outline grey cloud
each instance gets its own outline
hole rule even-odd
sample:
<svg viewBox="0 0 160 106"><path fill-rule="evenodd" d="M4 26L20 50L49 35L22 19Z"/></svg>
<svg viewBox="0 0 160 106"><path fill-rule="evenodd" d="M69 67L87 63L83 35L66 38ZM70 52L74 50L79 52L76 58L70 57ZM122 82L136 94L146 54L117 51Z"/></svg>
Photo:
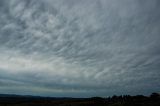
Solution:
<svg viewBox="0 0 160 106"><path fill-rule="evenodd" d="M34 0L1 0L0 5L0 85L0 90L2 87L5 92L10 90L16 93L24 93L14 89L20 89L28 85L30 86L28 90L31 94L37 90L37 94L42 95L56 94L58 96L56 90L61 89L59 96L70 96L68 92L72 91L71 96L83 96L79 93L88 92L87 96L93 95L92 93L99 92L94 95L104 96L102 94L111 95L115 93L120 94L130 93L131 94L141 93L145 94L159 90L160 85L158 84L160 72L159 73L160 46L159 48L160 33L159 29L160 23L159 0L140 0L142 1L136 0L133 1L129 0L94 0L96 1L88 0L81 0L77 1L73 0L65 1L67 0L42 0L38 1ZM20 85L10 88L9 90L9 84L14 85ZM144 91L140 89L143 89L147 87ZM27 93L27 88L24 92ZM36 89L39 87L40 91Z"/></svg>

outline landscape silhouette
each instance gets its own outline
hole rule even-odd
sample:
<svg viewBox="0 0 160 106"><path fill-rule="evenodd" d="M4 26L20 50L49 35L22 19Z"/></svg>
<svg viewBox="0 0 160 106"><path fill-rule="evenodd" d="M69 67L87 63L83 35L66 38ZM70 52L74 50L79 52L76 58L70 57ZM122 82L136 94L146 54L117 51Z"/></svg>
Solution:
<svg viewBox="0 0 160 106"><path fill-rule="evenodd" d="M0 97L0 106L160 106L160 94L158 93L153 93L149 96L138 95L134 96L126 95L122 95L118 96L114 95L110 97L100 97L82 98L72 98L66 97L62 98L50 97L30 96L26 96L1 94Z"/></svg>

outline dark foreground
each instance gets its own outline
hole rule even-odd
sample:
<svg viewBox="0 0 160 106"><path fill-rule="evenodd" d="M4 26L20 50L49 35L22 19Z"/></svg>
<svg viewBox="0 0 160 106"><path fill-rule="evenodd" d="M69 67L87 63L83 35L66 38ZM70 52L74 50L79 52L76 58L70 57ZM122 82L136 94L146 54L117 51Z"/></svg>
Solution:
<svg viewBox="0 0 160 106"><path fill-rule="evenodd" d="M160 106L160 95L156 93L154 93L150 95L152 96L147 97L142 95L132 96L127 95L119 96L114 96L106 98L95 97L91 98L59 98L43 97L27 96L9 95L0 95L0 106Z"/></svg>

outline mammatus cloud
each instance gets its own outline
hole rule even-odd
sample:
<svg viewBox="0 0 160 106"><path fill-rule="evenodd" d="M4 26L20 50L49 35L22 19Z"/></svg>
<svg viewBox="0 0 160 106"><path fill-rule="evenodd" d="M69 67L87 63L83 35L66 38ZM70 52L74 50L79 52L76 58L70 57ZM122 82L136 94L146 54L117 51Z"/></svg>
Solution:
<svg viewBox="0 0 160 106"><path fill-rule="evenodd" d="M78 97L87 96L103 96L117 94L138 94L136 93L147 94L160 90L160 84L158 83L160 80L160 46L159 48L160 32L159 30L160 24L159 0L141 0L143 1L135 0L134 1L128 0L70 0L14 0L1 0L0 3L0 89L1 93L33 94L38 95L61 96L74 96Z"/></svg>

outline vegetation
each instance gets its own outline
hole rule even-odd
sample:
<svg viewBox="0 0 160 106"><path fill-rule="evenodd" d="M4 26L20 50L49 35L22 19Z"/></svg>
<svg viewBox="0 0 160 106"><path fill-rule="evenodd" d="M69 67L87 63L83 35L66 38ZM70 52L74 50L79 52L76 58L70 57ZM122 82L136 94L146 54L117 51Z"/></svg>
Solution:
<svg viewBox="0 0 160 106"><path fill-rule="evenodd" d="M116 96L115 95L111 97L103 98L99 97L87 98L60 98L44 97L26 96L8 95L0 95L0 106L160 106L160 94L156 93L152 93L149 97L141 95L133 96L128 95Z"/></svg>

